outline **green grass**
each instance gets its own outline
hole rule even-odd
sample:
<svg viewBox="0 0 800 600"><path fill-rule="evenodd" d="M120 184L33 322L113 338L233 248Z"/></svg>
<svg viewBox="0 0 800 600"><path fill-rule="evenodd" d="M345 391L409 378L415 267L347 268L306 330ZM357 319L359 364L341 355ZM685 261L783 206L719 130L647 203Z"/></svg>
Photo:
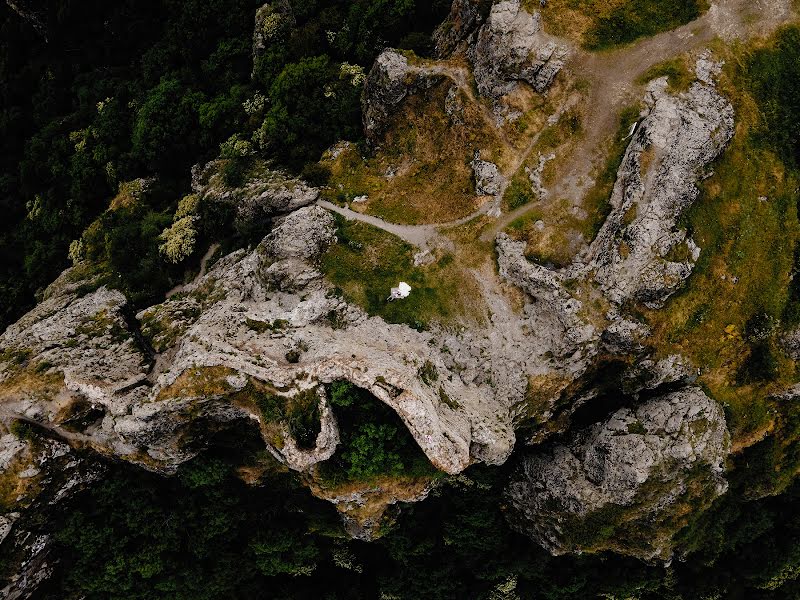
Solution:
<svg viewBox="0 0 800 600"><path fill-rule="evenodd" d="M670 92L675 93L686 91L694 80L694 75L683 57L679 57L655 65L649 69L636 80L637 85L645 85L655 79L666 76L668 79L668 88Z"/></svg>
<svg viewBox="0 0 800 600"><path fill-rule="evenodd" d="M585 209L589 215L583 232L587 240L591 241L595 238L611 209L609 201L616 181L618 171L623 159L629 143L629 133L632 126L639 118L641 110L637 104L624 109L620 115L618 128L612 143L605 166L596 178L594 187L587 194L584 201Z"/></svg>
<svg viewBox="0 0 800 600"><path fill-rule="evenodd" d="M657 340L672 352L679 351L704 369L700 381L712 396L724 404L735 445L749 446L771 431L786 444L796 443L797 434L782 431L781 421L790 421L794 406L779 406L769 397L797 381L796 365L779 350L778 337L795 319L797 298L791 276L798 271L800 228L797 211L798 172L793 168L798 144L787 132L800 125L800 104L794 94L800 72L800 35L796 28L785 30L765 47L730 57L720 85L724 94L733 100L737 116L737 132L730 147L714 166L714 175L703 184L701 197L683 217L683 224L703 251L685 290L675 296L661 313L651 315ZM771 469L784 469L777 461Z"/></svg>
<svg viewBox="0 0 800 600"><path fill-rule="evenodd" d="M632 0L613 9L609 14L598 17L586 35L584 46L590 50L604 50L631 43L641 38L650 36L673 29L697 19L708 7L706 0Z"/></svg>
<svg viewBox="0 0 800 600"><path fill-rule="evenodd" d="M522 177L515 177L511 182L504 195L504 200L508 211L512 211L534 200L535 196L532 190L531 184L526 175Z"/></svg>
<svg viewBox="0 0 800 600"><path fill-rule="evenodd" d="M413 259L416 249L395 236L363 223L339 218L338 241L323 257L321 262L322 270L347 300L361 306L368 314L380 316L390 323L404 323L422 330L434 321L449 323L472 314L471 303L479 296L473 279L455 266L452 256L444 255L432 264L419 267L414 266ZM391 289L401 281L407 282L413 290L408 298L391 302L387 301Z"/></svg>

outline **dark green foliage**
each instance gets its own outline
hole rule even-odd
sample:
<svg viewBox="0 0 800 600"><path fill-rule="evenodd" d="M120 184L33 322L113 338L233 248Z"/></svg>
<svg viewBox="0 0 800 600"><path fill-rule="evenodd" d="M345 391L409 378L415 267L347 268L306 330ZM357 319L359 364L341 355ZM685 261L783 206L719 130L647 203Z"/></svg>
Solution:
<svg viewBox="0 0 800 600"><path fill-rule="evenodd" d="M778 373L778 362L773 349L773 337L777 331L778 321L766 312L758 311L749 318L745 325L743 336L750 346L750 354L748 358L743 364L738 374L738 379L741 384L747 384L774 380Z"/></svg>
<svg viewBox="0 0 800 600"><path fill-rule="evenodd" d="M790 26L779 32L775 42L769 47L752 52L746 65L746 78L757 100L764 119L763 127L759 136L775 148L788 166L800 167L800 27Z"/></svg>
<svg viewBox="0 0 800 600"><path fill-rule="evenodd" d="M303 169L301 173L302 178L313 186L323 186L327 184L331 176L331 169L326 165L316 162L318 163L308 163Z"/></svg>
<svg viewBox="0 0 800 600"><path fill-rule="evenodd" d="M738 73L757 101L762 119L761 126L754 135L754 144L758 147L766 147L778 154L785 165L796 172L800 163L800 95L800 27L793 25L780 31L771 45L752 51ZM789 290L789 300L781 316L789 326L800 323L800 246L794 250L794 262ZM794 202L800 204L800 196Z"/></svg>
<svg viewBox="0 0 800 600"><path fill-rule="evenodd" d="M84 238L86 258L96 263L106 265L112 276L111 283L122 289L135 305L148 305L160 301L165 293L177 280L182 271L168 265L159 254L159 234L172 223L172 215L167 211L158 211L143 202L102 214L97 224L88 230Z"/></svg>
<svg viewBox="0 0 800 600"><path fill-rule="evenodd" d="M296 169L318 160L321 152L340 138L361 138L360 108L361 82L341 72L342 62L368 69L377 53L389 44L424 52L431 48L430 33L450 9L447 0L362 0L290 1L293 17L253 65L251 55L254 16L260 0L209 1L171 0L90 2L50 2L44 12L49 39L46 45L18 15L4 5L0 9L0 131L5 147L0 160L0 206L5 216L0 235L0 330L31 306L35 291L49 283L67 264L67 247L107 206L119 182L153 174L176 189L171 208L186 191L190 165L215 157L221 143L237 132L247 139L256 131L263 153ZM203 206L199 246L223 237L247 244L252 232L233 231L230 210ZM159 285L144 291L139 274L114 273L134 282L137 303L154 297L170 274L148 258L138 271L151 269ZM248 160L233 160L223 167L226 185L241 185L247 177ZM258 91L269 100L261 111L247 115L242 105ZM313 167L308 173L312 183L323 184L329 175Z"/></svg>
<svg viewBox="0 0 800 600"><path fill-rule="evenodd" d="M592 29L588 32L585 46L592 50L601 50L629 43L643 37L651 36L662 31L666 31L695 20L707 7L706 0L636 0L621 4L608 15L597 19Z"/></svg>
<svg viewBox="0 0 800 600"><path fill-rule="evenodd" d="M341 444L333 458L322 465L322 474L328 480L334 483L345 481L362 481L385 475L393 476L433 474L435 471L397 415L388 407L368 392L345 381L336 381L329 388L329 395L340 429Z"/></svg>
<svg viewBox="0 0 800 600"><path fill-rule="evenodd" d="M198 154L199 106L203 99L203 95L192 91L174 77L163 80L148 92L137 113L132 132L132 152L136 157L149 171L162 171L170 166L181 166L180 161L176 164L170 157L179 156L194 155Z"/></svg>
<svg viewBox="0 0 800 600"><path fill-rule="evenodd" d="M221 170L221 174L223 182L228 188L236 188L242 186L246 181L246 175L252 164L252 160L248 157L237 157L228 159L223 163Z"/></svg>
<svg viewBox="0 0 800 600"><path fill-rule="evenodd" d="M36 432L33 426L29 423L19 420L14 420L9 427L10 432L19 439L29 441L34 439L36 435Z"/></svg>
<svg viewBox="0 0 800 600"><path fill-rule="evenodd" d="M530 182L527 177L517 179L513 179L506 191L505 197L509 210L513 210L527 204L535 199Z"/></svg>
<svg viewBox="0 0 800 600"><path fill-rule="evenodd" d="M640 119L640 108L634 105L624 109L620 115L618 129L604 166L596 179L594 187L589 191L585 200L585 205L590 208L590 214L592 218L592 224L589 239L594 239L602 226L611 209L609 199L615 184L618 170L624 158L629 142L629 132L633 124Z"/></svg>
<svg viewBox="0 0 800 600"><path fill-rule="evenodd" d="M181 467L176 477L164 478L122 465L109 465L109 476L36 527L55 532L56 575L41 599L141 599L292 598L370 599L390 594L402 599L439 599L488 598L495 587L515 578L520 599L542 600L609 597L649 600L688 600L711 597L764 600L796 597L800 531L800 487L796 483L780 496L751 499L765 472L751 449L736 458L729 492L718 499L709 513L697 517L680 537L685 556L666 568L610 555L555 558L507 526L502 493L515 462L502 467L474 466L458 479L446 480L423 502L406 506L379 540L370 543L342 540L343 532L331 504L315 499L289 475L270 475L264 486L248 486L232 476L231 466L259 455L256 431L230 433L230 442L242 444L237 451L226 445ZM342 382L331 385L330 398L337 411L359 405L361 392ZM334 555L344 547L357 570L345 570ZM593 526L601 529L606 525L601 518Z"/></svg>
<svg viewBox="0 0 800 600"><path fill-rule="evenodd" d="M217 153L218 145L240 127L244 115L241 103L248 93L253 14L260 3L254 0L222 2L164 0L105 2L90 0L86 2L54 2L42 4L48 28L48 43L43 42L26 22L4 4L0 9L0 131L4 144L0 164L0 208L5 216L0 231L0 331L33 303L33 292L49 283L67 264L67 247L106 208L119 182L154 174L185 188L189 166ZM156 256L149 248L144 262L134 267L164 281L163 267L150 259ZM131 224L125 238L131 241L153 225L156 219L147 224ZM139 301L153 296L152 290L144 292L140 275L123 273L123 277L138 281ZM147 217L147 211L126 218ZM183 194L177 189L172 203Z"/></svg>
<svg viewBox="0 0 800 600"><path fill-rule="evenodd" d="M270 107L263 122L262 131L270 151L289 163L298 166L309 160L318 159L322 152L334 141L339 138L352 139L360 137L360 99L361 89L339 75L339 67L326 56L304 58L296 63L286 65L269 88Z"/></svg>
<svg viewBox="0 0 800 600"><path fill-rule="evenodd" d="M423 364L418 371L419 377L425 384L430 385L438 380L438 372L434 364L430 360L426 360Z"/></svg>
<svg viewBox="0 0 800 600"><path fill-rule="evenodd" d="M318 392L316 388L311 388L294 396L290 401L286 416L290 432L300 446L307 448L314 448L321 427L320 420Z"/></svg>
<svg viewBox="0 0 800 600"><path fill-rule="evenodd" d="M177 477L165 480L123 468L79 499L59 524L56 537L64 562L52 590L51 598L124 599L196 599L293 597L293 576L313 572L320 552L316 538L306 535L310 520L297 512L297 508L313 509L317 520L335 524L334 512L298 489L289 477L276 478L267 488L252 490L233 477L228 462L209 457L191 462L180 470Z"/></svg>

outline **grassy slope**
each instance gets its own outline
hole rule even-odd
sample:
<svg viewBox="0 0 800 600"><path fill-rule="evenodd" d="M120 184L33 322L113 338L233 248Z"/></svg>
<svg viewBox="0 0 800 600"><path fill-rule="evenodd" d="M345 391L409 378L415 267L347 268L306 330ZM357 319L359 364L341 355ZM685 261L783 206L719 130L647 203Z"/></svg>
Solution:
<svg viewBox="0 0 800 600"><path fill-rule="evenodd" d="M413 260L415 249L395 236L360 222L350 222L340 219L338 232L339 242L322 258L322 268L327 277L340 289L346 299L362 307L371 315L378 315L392 323L405 323L421 329L433 321L452 323L465 318L473 320L480 318L480 296L474 279L456 266L451 255L442 255L431 265L416 267ZM405 281L413 288L410 296L402 301L387 302L389 291L401 281Z"/></svg>
<svg viewBox="0 0 800 600"><path fill-rule="evenodd" d="M707 0L550 0L544 13L544 17L550 31L557 35L566 36L581 42L584 47L591 50L604 50L631 43L638 39L676 28L697 18L708 8ZM531 2L533 8L538 7L538 2Z"/></svg>
<svg viewBox="0 0 800 600"><path fill-rule="evenodd" d="M777 413L788 407L775 406L767 397L797 380L794 363L779 352L776 342L789 299L789 284L793 269L795 248L800 236L797 209L797 174L786 167L774 142L763 135L768 125L764 118L765 103L757 103L752 94L754 80L760 76L759 70L787 60L781 52L774 53L766 65L753 62L751 53L730 56L721 85L724 94L733 100L737 114L737 131L732 144L715 166L715 174L703 184L701 198L685 217L685 225L704 251L687 288L670 302L665 310L648 315L655 332L655 338L664 352L682 352L704 368L699 381L726 406L735 445L741 447L754 443L778 424ZM753 331L757 323L768 323L758 332Z"/></svg>

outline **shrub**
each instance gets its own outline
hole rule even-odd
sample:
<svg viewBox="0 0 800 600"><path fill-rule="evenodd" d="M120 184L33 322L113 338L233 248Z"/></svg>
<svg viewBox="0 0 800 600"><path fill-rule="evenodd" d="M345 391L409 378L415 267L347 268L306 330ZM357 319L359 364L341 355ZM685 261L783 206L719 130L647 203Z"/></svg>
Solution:
<svg viewBox="0 0 800 600"><path fill-rule="evenodd" d="M194 252L197 239L197 232L194 224L196 219L194 216L184 216L176 221L168 228L163 231L158 239L162 242L159 246L159 251L166 259L172 263L177 263L181 262L187 258Z"/></svg>
<svg viewBox="0 0 800 600"><path fill-rule="evenodd" d="M505 200L509 210L513 210L527 204L535 199L533 193L531 185L527 178L514 178L508 187L505 194Z"/></svg>
<svg viewBox="0 0 800 600"><path fill-rule="evenodd" d="M752 345L748 359L744 361L738 373L737 379L740 384L748 384L775 380L778 373L778 363L773 351L772 346L768 340L761 340Z"/></svg>
<svg viewBox="0 0 800 600"><path fill-rule="evenodd" d="M637 0L639 1L624 2L614 9L608 15L597 18L593 26L588 33L584 44L587 49L600 50L630 43L640 38L675 28L698 18L707 7L705 0Z"/></svg>
<svg viewBox="0 0 800 600"><path fill-rule="evenodd" d="M330 179L332 173L329 166L318 163L307 163L301 173L301 177L313 186L317 186L317 187L326 185Z"/></svg>
<svg viewBox="0 0 800 600"><path fill-rule="evenodd" d="M328 388L328 394L339 424L341 443L334 457L322 465L321 476L335 484L342 481L365 481L381 476L391 476L433 474L435 471L395 412L368 392L346 381L335 381Z"/></svg>

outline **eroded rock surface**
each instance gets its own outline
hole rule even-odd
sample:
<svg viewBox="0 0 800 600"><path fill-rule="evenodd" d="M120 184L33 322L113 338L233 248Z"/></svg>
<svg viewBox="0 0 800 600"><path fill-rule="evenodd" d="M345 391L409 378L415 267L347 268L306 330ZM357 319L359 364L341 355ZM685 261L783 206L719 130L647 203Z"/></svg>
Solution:
<svg viewBox="0 0 800 600"><path fill-rule="evenodd" d="M439 57L445 57L453 52L459 44L471 34L482 21L485 15L483 8L489 3L484 0L454 0L448 18L434 31L433 38L437 53Z"/></svg>
<svg viewBox="0 0 800 600"><path fill-rule="evenodd" d="M216 160L203 165L197 165L192 170L192 191L199 196L200 202L220 205L233 211L235 215L235 223L237 227L247 229L259 223L262 227L272 217L294 211L315 201L319 195L319 191L304 182L270 166L258 163L254 172L249 174L246 182L240 186L230 186L225 182L222 171L224 161Z"/></svg>
<svg viewBox="0 0 800 600"><path fill-rule="evenodd" d="M408 57L396 50L387 49L380 54L373 65L366 80L363 104L363 123L365 135L371 144L377 144L381 136L386 130L392 116L406 97L421 90L430 88L443 77L434 71L412 62Z"/></svg>
<svg viewBox="0 0 800 600"><path fill-rule="evenodd" d="M687 388L649 401L634 409L621 409L604 422L572 436L567 443L525 458L516 478L508 487L507 496L511 504L509 522L518 530L529 535L554 554L591 550L611 550L645 559L670 559L672 537L686 522L686 513L701 510L728 488L722 472L730 443L722 408L697 388Z"/></svg>
<svg viewBox="0 0 800 600"><path fill-rule="evenodd" d="M479 30L474 44L470 48L469 53L478 90L482 96L496 100L512 91L520 81L525 82L541 93L545 91L563 66L568 54L568 49L563 43L543 32L539 12L532 14L521 7L519 0L504 0L493 5L486 23Z"/></svg>
<svg viewBox="0 0 800 600"><path fill-rule="evenodd" d="M493 196L500 194L505 183L505 179L496 164L482 159L477 151L471 165L474 174L476 189L476 194L480 196L486 195Z"/></svg>
<svg viewBox="0 0 800 600"><path fill-rule="evenodd" d="M729 101L719 94L712 83L695 82L687 92L674 96L666 92L666 77L650 84L647 98L648 112L638 126L624 157L610 201L612 210L589 251L588 263L595 273L594 278L608 298L618 305L630 299L656 307L679 288L691 273L701 250L678 224L681 215L699 196L698 181L705 167L717 158L734 134L734 111ZM698 65L699 76L709 81L709 70L704 59Z"/></svg>

